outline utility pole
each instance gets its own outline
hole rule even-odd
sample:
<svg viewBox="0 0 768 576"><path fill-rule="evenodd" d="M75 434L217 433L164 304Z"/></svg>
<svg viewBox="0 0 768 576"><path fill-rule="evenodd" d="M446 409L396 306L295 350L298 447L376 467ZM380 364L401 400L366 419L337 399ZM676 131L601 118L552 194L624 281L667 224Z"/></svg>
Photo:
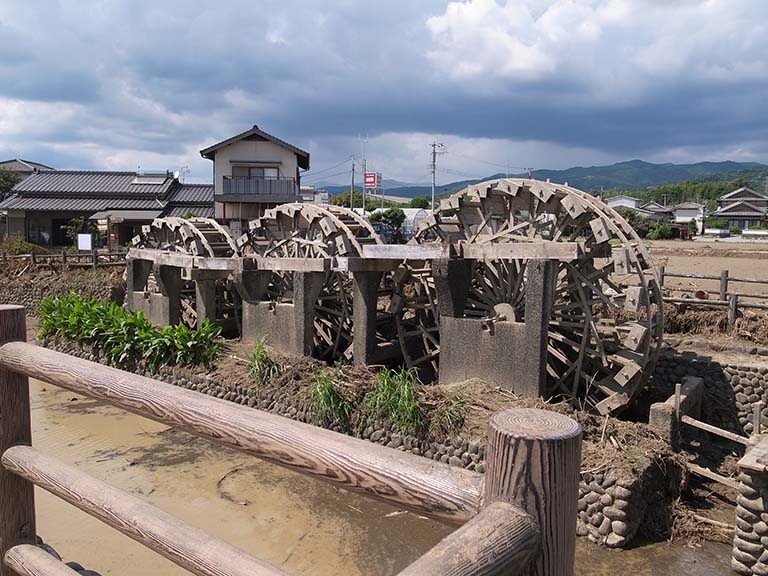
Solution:
<svg viewBox="0 0 768 576"><path fill-rule="evenodd" d="M363 216L365 215L366 201L366 186L365 177L367 169L366 156L366 151L367 135L366 138L362 140L362 177L363 181L362 196L362 200Z"/></svg>
<svg viewBox="0 0 768 576"><path fill-rule="evenodd" d="M352 159L351 181L350 198L350 209L353 209L353 198L355 186L355 158L353 154Z"/></svg>
<svg viewBox="0 0 768 576"><path fill-rule="evenodd" d="M431 146L432 150L431 155L431 160L430 167L432 179L431 190L431 208L434 213L435 207L435 198L436 176L436 157L438 153L439 148L442 152L442 148L445 146L441 143L433 142Z"/></svg>

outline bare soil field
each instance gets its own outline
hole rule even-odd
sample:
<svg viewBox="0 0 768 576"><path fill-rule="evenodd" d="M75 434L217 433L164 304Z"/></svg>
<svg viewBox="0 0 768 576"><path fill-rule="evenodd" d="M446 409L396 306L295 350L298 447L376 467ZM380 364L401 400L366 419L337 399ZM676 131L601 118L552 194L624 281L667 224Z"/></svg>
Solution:
<svg viewBox="0 0 768 576"><path fill-rule="evenodd" d="M655 266L664 265L667 273L707 275L719 276L722 270L728 270L730 278L744 278L768 281L768 243L756 243L669 241L654 241L649 243ZM715 292L719 290L719 281L694 278L677 278L665 277L665 288L671 289L675 288L692 293L698 290L711 291ZM730 281L729 286L730 291L749 294L768 294L768 285L755 284Z"/></svg>

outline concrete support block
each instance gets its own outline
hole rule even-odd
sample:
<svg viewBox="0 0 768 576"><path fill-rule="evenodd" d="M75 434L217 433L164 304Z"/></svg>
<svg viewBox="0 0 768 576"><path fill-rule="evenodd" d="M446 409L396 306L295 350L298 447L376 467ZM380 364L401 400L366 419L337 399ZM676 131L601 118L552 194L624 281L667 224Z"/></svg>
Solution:
<svg viewBox="0 0 768 576"><path fill-rule="evenodd" d="M492 330L486 329L482 320L441 314L440 325L441 354L440 359L440 383L460 382L475 377L514 392L534 396L541 396L546 392L547 332L554 286L556 263L548 261L530 261L527 266L525 322L516 322L507 320L495 322ZM457 289L450 289L451 272L446 277L445 293L454 300L452 306L458 305Z"/></svg>
<svg viewBox="0 0 768 576"><path fill-rule="evenodd" d="M195 282L196 298L195 302L197 317L197 325L199 328L206 319L212 323L216 321L216 280L205 280L197 279Z"/></svg>
<svg viewBox="0 0 768 576"><path fill-rule="evenodd" d="M679 446L679 425L675 411L675 399L674 395L662 403L655 403L651 405L649 416L649 425L655 433L674 447ZM696 419L700 417L703 398L704 386L703 378L688 376L683 379L680 398L680 415L688 415Z"/></svg>
<svg viewBox="0 0 768 576"><path fill-rule="evenodd" d="M150 320L158 326L173 325L181 323L181 292L182 286L181 269L176 267L161 265L155 265L154 270L156 281L161 294L151 294L150 300L151 308Z"/></svg>
<svg viewBox="0 0 768 576"><path fill-rule="evenodd" d="M468 259L434 259L432 263L432 274L434 279L438 310L441 316L457 318L463 317L468 293L472 278L472 272L475 261Z"/></svg>
<svg viewBox="0 0 768 576"><path fill-rule="evenodd" d="M135 259L128 259L126 265L127 292L138 291L140 292L146 290L149 276L152 271L152 262L147 260Z"/></svg>
<svg viewBox="0 0 768 576"><path fill-rule="evenodd" d="M243 287L249 299L243 298L243 324L242 328L243 340L252 341L265 338L271 346L284 353L296 355L308 355L312 354L314 335L314 306L325 279L325 272L294 272L293 303L278 303L251 299L261 291L260 299L265 297L266 284L263 277L250 276L252 283Z"/></svg>
<svg viewBox="0 0 768 576"><path fill-rule="evenodd" d="M353 361L357 365L375 364L377 349L376 327L377 313L378 287L382 277L382 272L354 272L352 276L353 282Z"/></svg>

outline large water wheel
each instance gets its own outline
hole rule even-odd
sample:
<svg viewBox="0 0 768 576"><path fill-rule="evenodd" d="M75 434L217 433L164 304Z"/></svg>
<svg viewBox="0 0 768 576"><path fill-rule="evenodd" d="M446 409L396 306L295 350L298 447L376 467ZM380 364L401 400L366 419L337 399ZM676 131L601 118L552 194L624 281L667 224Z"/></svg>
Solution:
<svg viewBox="0 0 768 576"><path fill-rule="evenodd" d="M362 256L362 246L369 244L380 244L381 240L368 221L349 209L337 206L293 203L281 205L267 211L264 216L250 223L249 231L238 240L239 248L244 255L251 253L266 257L312 258L349 257ZM330 362L350 360L352 355L353 288L350 274L336 270L328 270L325 274L322 288L314 306L314 323L313 356ZM275 302L291 302L293 298L293 273L276 271L272 275L267 291L270 299Z"/></svg>
<svg viewBox="0 0 768 576"><path fill-rule="evenodd" d="M239 255L237 244L226 229L213 219L205 218L190 218L166 217L156 219L150 224L142 227L141 233L132 239L133 247L158 250L197 256L227 258ZM216 284L217 320L224 324L236 324L240 307L239 295L229 280L218 280ZM195 285L193 281L187 281L182 284L181 295L181 308L182 322L193 328L197 322ZM158 290L154 274L150 274L147 290L152 291Z"/></svg>
<svg viewBox="0 0 768 576"><path fill-rule="evenodd" d="M548 395L567 398L584 407L608 414L625 407L648 380L658 357L663 333L661 295L649 253L630 225L616 212L591 195L570 187L527 179L499 179L471 186L442 201L438 212L420 227L414 239L418 242L502 243L507 242L583 242L586 258L558 264L554 298L548 332ZM407 364L435 374L439 360L439 320L429 262L410 263L397 271L395 286L396 321ZM476 262L464 316L520 321L525 320L526 260L485 260Z"/></svg>

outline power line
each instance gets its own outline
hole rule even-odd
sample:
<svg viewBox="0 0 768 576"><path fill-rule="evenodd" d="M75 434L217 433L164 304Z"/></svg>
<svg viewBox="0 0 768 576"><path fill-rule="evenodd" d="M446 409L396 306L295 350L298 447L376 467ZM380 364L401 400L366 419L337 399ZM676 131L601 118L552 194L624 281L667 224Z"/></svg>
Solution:
<svg viewBox="0 0 768 576"><path fill-rule="evenodd" d="M344 175L348 174L348 170L344 169L346 170L340 172L328 175L322 175L322 178L327 178L329 179L335 177L335 176ZM306 177L306 179L310 179L313 177Z"/></svg>
<svg viewBox="0 0 768 576"><path fill-rule="evenodd" d="M325 169L317 171L309 171L307 177L312 177L337 168L345 164L350 161L350 158L348 158L335 165Z"/></svg>

